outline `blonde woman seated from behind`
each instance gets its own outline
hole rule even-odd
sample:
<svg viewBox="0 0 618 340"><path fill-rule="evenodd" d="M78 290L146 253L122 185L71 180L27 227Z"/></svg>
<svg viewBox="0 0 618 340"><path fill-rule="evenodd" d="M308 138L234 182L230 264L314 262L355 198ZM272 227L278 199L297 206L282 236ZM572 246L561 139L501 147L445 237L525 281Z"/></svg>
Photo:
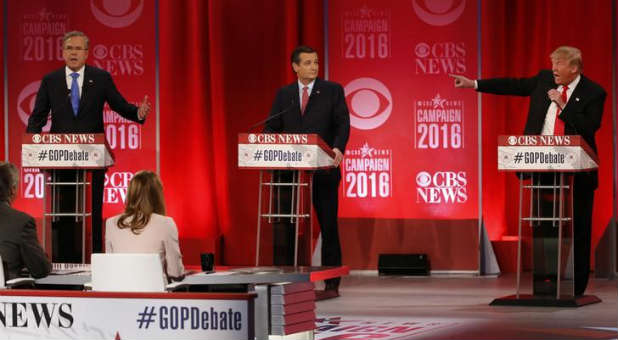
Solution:
<svg viewBox="0 0 618 340"><path fill-rule="evenodd" d="M105 237L106 253L156 253L160 254L164 271L169 279L176 280L182 279L184 271L179 245L178 232L175 222L171 217L165 216L165 205L161 181L155 173L150 171L140 171L134 175L129 184L124 213L107 219Z"/></svg>

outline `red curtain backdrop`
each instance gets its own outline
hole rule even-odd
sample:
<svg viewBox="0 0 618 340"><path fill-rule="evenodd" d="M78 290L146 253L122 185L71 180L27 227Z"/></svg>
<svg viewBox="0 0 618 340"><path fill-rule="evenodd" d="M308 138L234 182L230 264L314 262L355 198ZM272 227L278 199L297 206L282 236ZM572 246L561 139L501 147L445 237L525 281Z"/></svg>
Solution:
<svg viewBox="0 0 618 340"><path fill-rule="evenodd" d="M164 183L169 215L176 220L180 232L181 246L186 263L198 263L199 252L212 251L213 239L223 237L223 253L218 254L217 262L233 265L247 265L254 260L258 173L237 170L237 134L248 130L251 125L267 117L276 89L294 80L289 58L290 51L299 44L312 45L323 56L323 28L322 1L242 1L210 1L192 0L188 1L160 1L160 45L161 175Z"/></svg>
<svg viewBox="0 0 618 340"><path fill-rule="evenodd" d="M222 236L224 247L217 262L232 265L250 265L254 259L257 192L257 174L250 171L239 171L236 167L236 135L266 116L277 89L294 80L288 56L295 45L302 43L315 46L323 60L323 0L299 1L190 0L182 1L161 0L159 9L160 27L160 87L161 175L164 182L168 213L178 224L185 264L198 264L198 253L215 249L213 241ZM611 38L611 1L558 0L534 1L482 0L482 76L529 76L550 65L548 56L556 46L564 44L574 45L582 49L586 75L603 86L608 92L602 126L596 136L601 162L599 188L595 198L593 250L611 215L612 197ZM516 210L512 203L517 194L514 176L498 174L496 170L496 137L500 134L523 132L528 99L483 95L483 215L492 240L516 233ZM4 159L4 115L0 116L0 159Z"/></svg>
<svg viewBox="0 0 618 340"><path fill-rule="evenodd" d="M207 245L206 240L216 237L221 231L221 222L227 223L227 219L224 215L228 195L225 191L217 201L218 190L216 178L217 173L226 169L217 165L221 158L225 159L225 153L216 151L226 149L223 139L216 140L212 132L217 123L222 127L219 116L223 115L219 99L214 96L211 76L218 73L212 70L212 64L217 58L212 45L217 41L211 42L209 38L212 10L209 2L197 1L184 1L180 2L160 1L160 136L161 176L164 184L167 207L167 213L175 219L179 228L182 251L187 263L195 263L199 251L212 251L201 247Z"/></svg>
<svg viewBox="0 0 618 340"><path fill-rule="evenodd" d="M585 75L602 86L608 92L601 128L596 135L600 164L599 174L600 184L596 192L593 220L592 246L593 252L612 214L612 92L611 78L612 74L612 1L552 0L543 1L525 0L516 1L502 0L483 0L482 5L482 77L510 76L515 77L533 76L542 68L551 68L549 54L559 45L571 45L582 49ZM517 211L516 200L518 196L516 176L510 174L499 174L496 169L497 160L496 143L499 134L521 134L524 128L528 105L528 98L482 95L483 118L483 216L491 239L499 239L504 235L517 235Z"/></svg>

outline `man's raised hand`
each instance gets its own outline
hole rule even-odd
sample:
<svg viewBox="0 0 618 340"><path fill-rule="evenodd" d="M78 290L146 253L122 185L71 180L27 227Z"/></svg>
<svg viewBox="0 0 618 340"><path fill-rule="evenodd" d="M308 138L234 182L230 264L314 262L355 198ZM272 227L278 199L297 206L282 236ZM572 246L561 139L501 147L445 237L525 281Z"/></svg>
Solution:
<svg viewBox="0 0 618 340"><path fill-rule="evenodd" d="M144 120L149 113L151 109L151 104L148 99L148 95L145 95L145 96L138 108L138 117L140 120Z"/></svg>
<svg viewBox="0 0 618 340"><path fill-rule="evenodd" d="M449 74L450 77L454 78L454 84L455 88L474 88L475 84L474 80L472 80L466 77L461 75Z"/></svg>

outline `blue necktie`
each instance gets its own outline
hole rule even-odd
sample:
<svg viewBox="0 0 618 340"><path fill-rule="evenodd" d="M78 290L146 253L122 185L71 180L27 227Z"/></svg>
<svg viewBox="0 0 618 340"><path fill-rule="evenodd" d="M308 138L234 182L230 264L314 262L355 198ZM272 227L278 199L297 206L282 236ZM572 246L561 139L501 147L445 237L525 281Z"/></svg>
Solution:
<svg viewBox="0 0 618 340"><path fill-rule="evenodd" d="M72 78L71 91L71 104L74 112L74 116L77 116L78 113L80 97L79 96L79 85L77 81L78 76L79 78L79 73L75 72L70 74Z"/></svg>

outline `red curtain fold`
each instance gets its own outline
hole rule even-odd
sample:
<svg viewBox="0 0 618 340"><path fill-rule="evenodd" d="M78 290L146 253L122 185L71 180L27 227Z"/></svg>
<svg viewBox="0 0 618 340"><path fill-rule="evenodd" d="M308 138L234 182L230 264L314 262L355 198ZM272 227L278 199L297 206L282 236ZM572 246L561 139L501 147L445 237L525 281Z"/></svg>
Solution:
<svg viewBox="0 0 618 340"><path fill-rule="evenodd" d="M225 142L212 132L217 128L224 129L224 125L220 121L221 112L219 99L212 96L218 92L217 79L213 84L212 77L219 74L211 69L213 61L219 61L216 56L217 46L213 50L210 38L213 10L210 2L196 1L160 1L160 16L160 136L161 176L163 181L168 213L177 223L181 240L180 244L186 263L198 263L198 252L213 251L207 248L207 242L220 234L221 218L225 209L221 204L227 204L227 191L218 202L218 188L216 176L225 169L218 168L219 152L226 149Z"/></svg>
<svg viewBox="0 0 618 340"><path fill-rule="evenodd" d="M224 62L221 51L225 41L223 31L219 28L220 24L222 9L221 3L217 1L209 1L209 30L208 32L210 57L209 64L210 76L209 80L210 86L210 90L207 94L210 99L210 107L212 114L212 123L209 130L212 137L213 148L212 161L214 168L213 178L216 200L215 198L217 228L220 233L224 234L229 230L230 214L230 205L228 185L228 176L229 172L228 167L219 165L229 164L228 159L234 159L235 153L225 152L218 152L227 146L227 130L222 127L227 125L226 120L226 112L224 104L226 94L223 90L223 81L225 75L221 66Z"/></svg>

